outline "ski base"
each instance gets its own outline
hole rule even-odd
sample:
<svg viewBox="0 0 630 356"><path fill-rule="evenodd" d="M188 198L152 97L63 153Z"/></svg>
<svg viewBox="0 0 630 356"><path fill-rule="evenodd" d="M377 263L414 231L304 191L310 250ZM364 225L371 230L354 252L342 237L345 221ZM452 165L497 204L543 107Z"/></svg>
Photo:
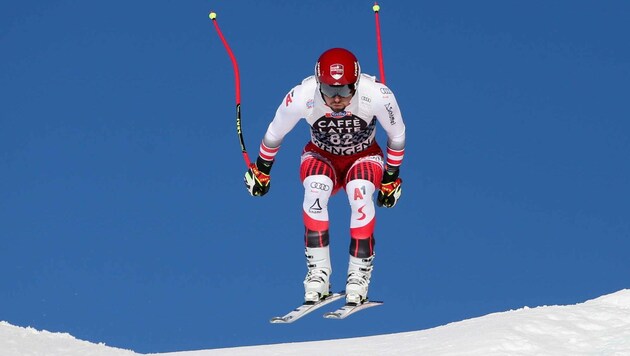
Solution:
<svg viewBox="0 0 630 356"><path fill-rule="evenodd" d="M322 307L340 299L346 295L342 293L334 293L323 299L314 303L306 302L301 305L295 309L283 316L274 317L270 319L270 323L291 323L312 312Z"/></svg>
<svg viewBox="0 0 630 356"><path fill-rule="evenodd" d="M332 319L344 319L349 316L359 311L372 307L378 306L384 303L381 301L366 301L360 304L348 303L336 310L331 312L326 313L322 316L325 318Z"/></svg>

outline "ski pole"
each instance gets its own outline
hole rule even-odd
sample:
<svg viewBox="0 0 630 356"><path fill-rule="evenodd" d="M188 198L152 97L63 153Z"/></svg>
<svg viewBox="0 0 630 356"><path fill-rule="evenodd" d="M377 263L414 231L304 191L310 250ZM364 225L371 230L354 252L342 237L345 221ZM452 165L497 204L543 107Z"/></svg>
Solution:
<svg viewBox="0 0 630 356"><path fill-rule="evenodd" d="M237 61L227 41L221 31L216 18L217 16L215 12L210 12L209 17L212 21L217 32L232 62L235 79L235 89L236 111L236 127L244 160L248 168L251 164L248 154L246 150L243 135L241 121L241 113L240 106L241 108L240 77Z"/></svg>
<svg viewBox="0 0 630 356"><path fill-rule="evenodd" d="M373 8L372 8L375 14L376 32L377 48L378 60L379 62L380 80L381 83L386 84L384 69L382 49L381 38L380 25L379 16L380 6L375 1Z"/></svg>

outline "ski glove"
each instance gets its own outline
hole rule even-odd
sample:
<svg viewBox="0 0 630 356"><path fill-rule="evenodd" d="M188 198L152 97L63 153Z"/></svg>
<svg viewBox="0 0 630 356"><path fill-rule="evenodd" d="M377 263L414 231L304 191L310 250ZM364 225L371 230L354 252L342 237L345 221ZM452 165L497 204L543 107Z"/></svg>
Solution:
<svg viewBox="0 0 630 356"><path fill-rule="evenodd" d="M401 189L402 180L398 177L399 175L399 167L390 167L389 165L383 175L383 177L377 198L377 204L379 207L383 206L387 208L390 208L394 206L400 197L402 192Z"/></svg>
<svg viewBox="0 0 630 356"><path fill-rule="evenodd" d="M265 160L258 156L257 162L250 164L249 168L245 174L244 181L247 189L252 196L262 196L266 194L270 187L270 172L273 162Z"/></svg>

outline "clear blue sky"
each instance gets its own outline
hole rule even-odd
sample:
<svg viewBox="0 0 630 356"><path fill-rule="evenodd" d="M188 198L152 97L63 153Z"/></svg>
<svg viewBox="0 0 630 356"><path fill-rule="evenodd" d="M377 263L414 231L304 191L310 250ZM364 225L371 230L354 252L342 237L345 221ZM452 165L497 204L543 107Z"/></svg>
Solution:
<svg viewBox="0 0 630 356"><path fill-rule="evenodd" d="M628 44L630 5L627 1L525 1L380 2L386 77L399 102L407 125L408 144L402 172L404 195L394 210L377 210L377 258L370 295L387 303L341 322L310 316L290 326L269 325L268 318L287 311L301 300L304 271L299 152L309 136L304 122L288 136L273 167L271 192L262 199L249 197L242 183L244 168L234 123L234 81L231 64L207 14L213 9L238 59L241 71L244 136L253 158L266 127L287 91L311 73L317 56L327 48L343 45L356 53L365 73L378 74L372 1L115 1L104 2L62 1L1 2L0 19L0 318L15 325L67 332L79 338L147 353L360 336L423 329L459 320L528 305L570 304L629 287L630 252L630 142L630 48ZM345 196L337 195L330 204L334 287L342 289L347 261L349 210Z"/></svg>

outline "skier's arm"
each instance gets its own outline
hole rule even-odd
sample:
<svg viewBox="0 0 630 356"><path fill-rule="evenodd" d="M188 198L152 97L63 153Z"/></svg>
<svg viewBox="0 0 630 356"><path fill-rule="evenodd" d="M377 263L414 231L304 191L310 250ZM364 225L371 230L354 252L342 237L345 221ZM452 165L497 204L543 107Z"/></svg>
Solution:
<svg viewBox="0 0 630 356"><path fill-rule="evenodd" d="M388 88L383 85L381 93L387 94L381 97L382 103L376 106L380 110L377 113L377 118L384 129L388 137L386 167L377 198L377 206L394 207L401 194L401 189L402 179L399 178L399 171L404 157L405 143L406 138L405 133L405 125L398 105L394 95Z"/></svg>
<svg viewBox="0 0 630 356"><path fill-rule="evenodd" d="M386 162L388 167L399 167L402 163L404 155L406 135L405 134L405 126L400 109L395 97L387 87L383 86L384 90L390 94L381 96L382 103L376 106L378 110L376 116L386 133L388 138L387 145L387 158Z"/></svg>
<svg viewBox="0 0 630 356"><path fill-rule="evenodd" d="M284 138L295 126L299 120L303 117L298 105L291 105L294 99L294 95L299 88L299 86L289 92L282 103L280 104L272 121L268 127L260 145L259 152L256 162L251 164L248 170L245 174L245 184L251 196L262 196L266 194L270 187L270 172L276 155Z"/></svg>
<svg viewBox="0 0 630 356"><path fill-rule="evenodd" d="M274 118L269 125L260 145L258 161L262 163L269 172L279 150L284 137L292 130L300 119L304 117L300 106L293 103L296 91L299 93L300 85L290 91L285 98L276 111Z"/></svg>

